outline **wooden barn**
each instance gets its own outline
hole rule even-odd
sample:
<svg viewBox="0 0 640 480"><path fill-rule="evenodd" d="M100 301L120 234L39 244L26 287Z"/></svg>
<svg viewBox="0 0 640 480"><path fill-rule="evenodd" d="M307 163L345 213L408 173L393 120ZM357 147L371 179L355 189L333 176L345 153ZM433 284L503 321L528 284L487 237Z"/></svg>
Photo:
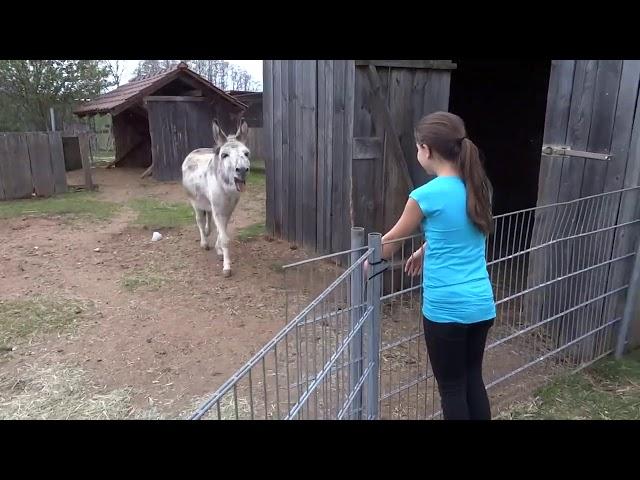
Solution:
<svg viewBox="0 0 640 480"><path fill-rule="evenodd" d="M640 73L640 60L487 61L458 59L442 60L270 60L264 62L264 121L267 167L267 229L273 235L324 254L349 249L350 226L363 226L368 231L386 232L399 217L411 189L429 180L417 162L413 126L423 115L439 110L448 110L460 115L466 123L469 136L484 152L487 172L494 186L494 215L605 192L640 183L640 159L631 139L632 129L640 129L640 111L636 111ZM596 153L594 158L549 154L549 145ZM609 153L615 154L609 161L601 160Z"/></svg>
<svg viewBox="0 0 640 480"><path fill-rule="evenodd" d="M213 146L212 121L216 117L226 132L235 132L243 113L248 108L245 104L218 88L196 73L190 70L184 62L174 67L152 76L130 82L78 107L73 112L80 117L101 114L110 114L112 118L116 166L143 167L156 179L162 181L173 181L181 179L181 164L187 154L197 148Z"/></svg>
<svg viewBox="0 0 640 480"><path fill-rule="evenodd" d="M244 114L244 118L247 122L249 128L263 128L263 93L259 92L243 91L234 90L226 92L230 95L241 102L248 106Z"/></svg>
<svg viewBox="0 0 640 480"><path fill-rule="evenodd" d="M486 170L494 188L493 215L503 215L488 243L488 258L503 258L511 265L491 274L498 295L528 299L519 311L528 310L525 320L548 325L547 334L555 339L557 347L576 345L576 359L584 347L594 353L614 335L627 301L627 289L635 294L640 277L631 277L631 271L640 272L640 259L633 268L640 237L640 112L639 108L640 60L545 60L499 61L454 59L450 60L272 60L264 62L264 119L267 185L267 229L270 234L321 254L349 250L351 226L365 227L366 232L386 232L400 216L410 190L430 180L417 162L413 127L423 115L441 110L454 112L464 118L469 136L483 152ZM397 263L385 281L385 293L400 284L402 264Z"/></svg>
<svg viewBox="0 0 640 480"><path fill-rule="evenodd" d="M262 161L266 155L263 125L263 92L233 91L229 91L228 93L238 100L247 105L247 109L244 113L244 118L247 122L249 129L248 138L246 143L251 152L252 158Z"/></svg>

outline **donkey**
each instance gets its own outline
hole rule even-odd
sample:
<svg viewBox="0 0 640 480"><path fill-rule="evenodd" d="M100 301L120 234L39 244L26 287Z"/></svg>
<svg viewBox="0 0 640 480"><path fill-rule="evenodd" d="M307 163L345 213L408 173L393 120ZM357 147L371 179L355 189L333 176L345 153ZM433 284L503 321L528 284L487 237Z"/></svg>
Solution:
<svg viewBox="0 0 640 480"><path fill-rule="evenodd" d="M211 249L212 220L217 231L215 246L218 256L223 258L223 275L228 278L231 274L231 263L229 253L229 237L227 231L228 222L240 198L240 194L246 190L246 179L250 169L250 152L245 143L248 132L248 124L242 119L235 135L226 136L215 119L212 126L215 147L197 149L188 154L182 165L182 182L194 210L200 235L200 246L206 250Z"/></svg>

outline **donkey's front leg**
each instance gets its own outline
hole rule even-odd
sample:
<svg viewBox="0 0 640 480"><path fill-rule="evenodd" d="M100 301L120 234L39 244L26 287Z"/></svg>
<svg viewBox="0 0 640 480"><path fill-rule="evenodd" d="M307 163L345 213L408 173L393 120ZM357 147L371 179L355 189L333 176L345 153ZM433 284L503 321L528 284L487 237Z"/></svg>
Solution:
<svg viewBox="0 0 640 480"><path fill-rule="evenodd" d="M207 235L206 216L206 212L197 208L195 204L192 204L195 213L196 221L199 230L200 236L200 247L209 251L209 247L207 239Z"/></svg>
<svg viewBox="0 0 640 480"><path fill-rule="evenodd" d="M231 274L231 264L229 252L229 238L227 232L227 225L228 219L219 214L212 207L212 216L218 233L218 237L216 243L216 248L222 250L223 262L223 275L228 278Z"/></svg>

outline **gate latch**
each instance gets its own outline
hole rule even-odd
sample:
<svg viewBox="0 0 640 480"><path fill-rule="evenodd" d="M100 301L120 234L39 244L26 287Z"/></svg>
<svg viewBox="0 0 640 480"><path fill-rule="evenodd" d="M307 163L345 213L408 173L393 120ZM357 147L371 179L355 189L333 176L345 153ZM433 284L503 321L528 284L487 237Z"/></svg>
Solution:
<svg viewBox="0 0 640 480"><path fill-rule="evenodd" d="M576 150L572 150L570 146L543 145L542 152L543 155L552 156L558 156L579 157L607 161L612 159L612 155L606 154L582 151Z"/></svg>

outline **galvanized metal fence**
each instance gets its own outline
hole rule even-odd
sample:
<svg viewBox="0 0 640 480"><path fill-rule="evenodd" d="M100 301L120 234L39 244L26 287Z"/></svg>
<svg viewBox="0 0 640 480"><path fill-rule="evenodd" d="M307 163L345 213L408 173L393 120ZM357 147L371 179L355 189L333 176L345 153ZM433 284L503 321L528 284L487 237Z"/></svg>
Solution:
<svg viewBox="0 0 640 480"><path fill-rule="evenodd" d="M351 250L292 264L284 268L286 323L282 331L221 387L190 418L237 419L432 419L441 417L440 398L426 352L421 311L422 279L404 274L406 259L425 241L421 235L399 240L400 247L384 271L378 263L381 249L379 234L371 234L365 247L363 229L353 229ZM496 298L497 318L487 343L484 374L495 414L526 395L558 373L581 369L615 350L623 349L632 312L631 304L640 287L640 262L638 253L640 233L640 187L635 187L495 216L493 233L487 243L487 263ZM366 278L363 266L366 259L372 264Z"/></svg>

